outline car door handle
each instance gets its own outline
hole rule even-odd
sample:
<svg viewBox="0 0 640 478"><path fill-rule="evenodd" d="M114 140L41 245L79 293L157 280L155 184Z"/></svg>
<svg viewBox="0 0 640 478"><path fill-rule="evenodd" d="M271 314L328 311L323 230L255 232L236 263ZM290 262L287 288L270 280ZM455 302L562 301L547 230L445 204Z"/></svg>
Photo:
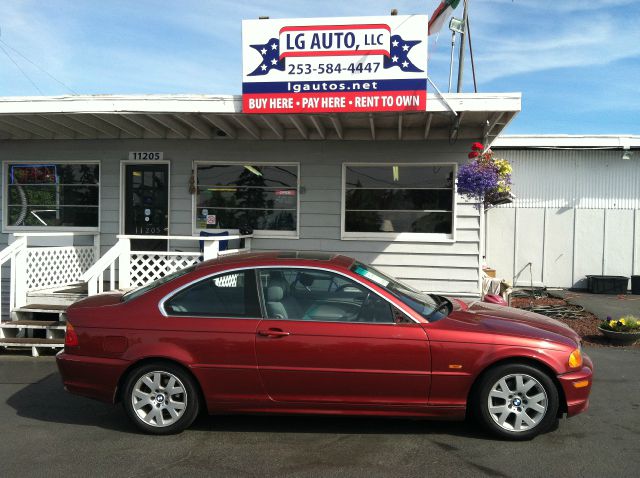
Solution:
<svg viewBox="0 0 640 478"><path fill-rule="evenodd" d="M280 329L270 329L266 330L262 330L258 331L258 335L266 337L272 337L272 338L288 336L290 335L290 333L282 330Z"/></svg>

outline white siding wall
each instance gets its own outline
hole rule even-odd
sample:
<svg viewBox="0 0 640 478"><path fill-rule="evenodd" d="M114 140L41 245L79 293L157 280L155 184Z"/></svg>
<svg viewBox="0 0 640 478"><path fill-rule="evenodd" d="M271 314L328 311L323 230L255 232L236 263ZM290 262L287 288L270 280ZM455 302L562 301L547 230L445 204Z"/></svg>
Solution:
<svg viewBox="0 0 640 478"><path fill-rule="evenodd" d="M164 151L164 158L171 161L170 233L174 235L192 235L192 198L187 189L193 161L228 161L232 162L293 161L300 163L300 182L305 191L300 197L300 239L254 239L253 248L259 250L279 249L300 250L319 250L343 253L380 267L383 271L406 281L422 290L477 295L479 288L480 243L480 215L474 205L458 198L456 243L430 243L340 240L342 162L459 162L465 160L468 145L465 140L452 147L446 142L283 142L148 140L58 141L26 141L0 142L0 160L18 160L59 161L75 159L100 160L102 177L101 198L102 211L101 242L103 252L114 244L119 230L119 209L120 161L127 159L128 151ZM176 243L171 248L188 249L188 244ZM0 244L6 244L6 235L1 235Z"/></svg>
<svg viewBox="0 0 640 478"><path fill-rule="evenodd" d="M622 275L627 276L640 274L640 160L624 161L620 151L497 150L498 155L509 159L513 165L513 190L518 198L512 204L488 210L486 233L486 262L497 270L498 275L510 281L521 272L517 284L526 285L530 282L529 269L525 266L531 261L534 284L556 287L586 287L585 276L589 274Z"/></svg>

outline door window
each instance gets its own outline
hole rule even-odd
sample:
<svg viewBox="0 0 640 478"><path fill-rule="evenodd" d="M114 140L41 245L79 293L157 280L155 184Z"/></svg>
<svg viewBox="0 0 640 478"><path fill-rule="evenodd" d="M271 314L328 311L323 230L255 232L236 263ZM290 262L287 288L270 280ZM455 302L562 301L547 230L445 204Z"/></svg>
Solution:
<svg viewBox="0 0 640 478"><path fill-rule="evenodd" d="M168 184L169 168L167 164L127 164L125 168L125 191L124 218L125 234L132 235L159 236L168 234ZM144 251L167 250L167 240L132 240L132 250Z"/></svg>
<svg viewBox="0 0 640 478"><path fill-rule="evenodd" d="M344 276L328 271L308 269L260 269L260 282L263 292L268 317L273 319L341 322L396 323L395 316L389 302L362 285Z"/></svg>
<svg viewBox="0 0 640 478"><path fill-rule="evenodd" d="M167 314L174 316L192 316L228 318L236 317L257 318L261 317L254 272L250 270L243 270L206 278L182 290L165 302L164 306Z"/></svg>

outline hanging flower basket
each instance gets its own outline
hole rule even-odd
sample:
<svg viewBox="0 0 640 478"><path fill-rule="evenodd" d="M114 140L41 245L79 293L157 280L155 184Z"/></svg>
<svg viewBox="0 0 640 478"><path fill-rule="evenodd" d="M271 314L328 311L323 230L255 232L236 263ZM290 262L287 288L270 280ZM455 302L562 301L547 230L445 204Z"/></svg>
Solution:
<svg viewBox="0 0 640 478"><path fill-rule="evenodd" d="M487 206L508 203L512 201L513 197L511 190L511 177L512 167L508 160L496 158L491 149L484 151L484 145L476 142L472 144L471 151L468 155L470 162L461 166L458 171L457 180L457 187L459 193Z"/></svg>

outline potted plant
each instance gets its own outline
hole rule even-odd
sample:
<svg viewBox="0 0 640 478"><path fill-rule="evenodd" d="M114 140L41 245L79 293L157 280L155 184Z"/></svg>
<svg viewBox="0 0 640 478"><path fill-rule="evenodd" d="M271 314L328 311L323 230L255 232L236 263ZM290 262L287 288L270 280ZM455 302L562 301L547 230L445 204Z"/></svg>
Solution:
<svg viewBox="0 0 640 478"><path fill-rule="evenodd" d="M477 142L472 144L471 151L468 155L470 162L461 166L458 171L457 180L458 192L487 206L508 203L512 201L513 197L511 190L511 178L512 166L507 160L495 157L491 149L485 150L483 144Z"/></svg>
<svg viewBox="0 0 640 478"><path fill-rule="evenodd" d="M612 342L622 345L630 345L640 339L640 319L632 315L627 315L615 320L608 316L598 327L599 331Z"/></svg>

